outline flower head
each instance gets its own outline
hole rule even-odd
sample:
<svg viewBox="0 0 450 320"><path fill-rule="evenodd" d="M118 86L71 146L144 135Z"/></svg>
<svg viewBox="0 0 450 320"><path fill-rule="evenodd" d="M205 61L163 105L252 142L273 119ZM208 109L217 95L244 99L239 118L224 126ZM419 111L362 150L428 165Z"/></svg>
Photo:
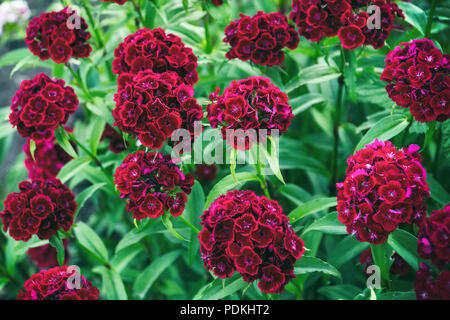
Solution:
<svg viewBox="0 0 450 320"><path fill-rule="evenodd" d="M201 217L203 228L199 235L202 257L206 268L213 271L219 278L228 278L237 270L242 276L244 281L249 282L260 280L258 285L261 291L268 293L281 293L289 280L295 277L293 273L294 263L301 257L305 250L303 241L296 235L289 223L289 219L282 213L282 209L276 201L270 200L263 196L256 196L254 192L233 190L215 200Z"/></svg>
<svg viewBox="0 0 450 320"><path fill-rule="evenodd" d="M196 168L195 173L199 181L212 181L216 179L217 171L218 169L216 165L214 164L209 165L205 164L200 164L196 166Z"/></svg>
<svg viewBox="0 0 450 320"><path fill-rule="evenodd" d="M49 244L45 245L28 249L27 253L31 260L35 263L38 268L45 268L54 267L58 265L57 256L57 252L56 248ZM63 244L65 253L64 265L68 263L70 259L68 248L68 243L69 243L68 239L62 239Z"/></svg>
<svg viewBox="0 0 450 320"><path fill-rule="evenodd" d="M450 271L443 271L437 276L433 275L430 267L426 263L421 263L419 269L416 274L416 278L414 287L417 299L420 300L450 300Z"/></svg>

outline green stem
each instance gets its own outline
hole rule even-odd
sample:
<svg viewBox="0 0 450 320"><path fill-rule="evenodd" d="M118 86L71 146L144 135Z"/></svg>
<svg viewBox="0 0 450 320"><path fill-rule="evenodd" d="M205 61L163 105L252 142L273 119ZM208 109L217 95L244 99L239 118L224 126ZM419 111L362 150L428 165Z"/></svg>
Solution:
<svg viewBox="0 0 450 320"><path fill-rule="evenodd" d="M203 17L203 21L205 33L206 46L205 51L208 54L212 52L212 44L210 31L209 26L209 21L210 17L206 8L206 5L205 0L202 4L202 8L206 13L207 14Z"/></svg>
<svg viewBox="0 0 450 320"><path fill-rule="evenodd" d="M79 72L79 70L78 69L76 73L68 62L66 65L69 70L79 86L85 95L88 100L92 101L92 97L89 91L83 81Z"/></svg>
<svg viewBox="0 0 450 320"><path fill-rule="evenodd" d="M405 146L406 140L406 139L408 135L409 130L413 123L413 120L411 114L408 120L409 122L407 126L403 135L400 147L401 147L401 148Z"/></svg>
<svg viewBox="0 0 450 320"><path fill-rule="evenodd" d="M338 154L339 134L339 130L341 115L341 111L343 102L344 88L344 77L345 57L345 53L343 48L341 45L340 50L340 66L339 68L341 75L338 79L338 92L336 104L336 108L334 113L333 128L333 139L334 137L333 146L333 150L331 162L331 178L329 186L329 190L330 194L334 194L336 186L337 178L337 162Z"/></svg>
<svg viewBox="0 0 450 320"><path fill-rule="evenodd" d="M182 216L179 216L179 219L187 226L193 231L198 234L200 233L200 230L197 228L195 226Z"/></svg>
<svg viewBox="0 0 450 320"><path fill-rule="evenodd" d="M81 1L81 5L84 9L87 15L88 19L89 22L94 33L94 34L97 44L98 47L103 48L104 46L104 42L100 33L100 27L96 25L95 21L87 4L86 5L86 0L82 0L84 1Z"/></svg>
<svg viewBox="0 0 450 320"><path fill-rule="evenodd" d="M436 151L434 159L433 169L433 173L436 178L438 171L439 161L442 143L442 128L441 126L438 130L438 135L436 143Z"/></svg>
<svg viewBox="0 0 450 320"><path fill-rule="evenodd" d="M390 265L389 260L390 258L388 254L389 250L387 243L377 244L378 245L370 244L370 246L374 263L380 270L381 275L381 279L383 287L387 289L391 289L390 270Z"/></svg>
<svg viewBox="0 0 450 320"><path fill-rule="evenodd" d="M140 23L142 26L146 26L144 24L145 21L143 16L141 10L139 3L138 4L136 0L132 0L132 3L138 15ZM138 27L139 27L138 23L137 26Z"/></svg>
<svg viewBox="0 0 450 320"><path fill-rule="evenodd" d="M425 31L425 38L429 38L430 37L433 20L433 18L435 10L437 4L437 0L432 0L430 10L428 16L427 23Z"/></svg>
<svg viewBox="0 0 450 320"><path fill-rule="evenodd" d="M263 174L262 174L260 158L259 156L260 154L259 149L260 148L255 145L253 150L256 150L256 161L255 168L258 178L259 178L260 186L263 191L265 195L268 199L271 199L270 193L269 192L268 185Z"/></svg>

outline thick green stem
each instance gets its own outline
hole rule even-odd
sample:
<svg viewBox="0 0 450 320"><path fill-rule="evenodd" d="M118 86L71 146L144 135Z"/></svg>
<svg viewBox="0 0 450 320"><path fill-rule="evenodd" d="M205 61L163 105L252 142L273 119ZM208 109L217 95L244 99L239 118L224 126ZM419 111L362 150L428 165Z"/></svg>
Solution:
<svg viewBox="0 0 450 320"><path fill-rule="evenodd" d="M425 38L429 38L431 34L431 30L433 21L434 14L437 2L437 0L432 0L430 10L428 16L427 23L425 31Z"/></svg>
<svg viewBox="0 0 450 320"><path fill-rule="evenodd" d="M212 44L210 31L209 26L209 21L210 17L208 12L206 8L206 5L205 0L202 4L202 8L205 13L206 13L204 17L203 18L203 22L205 34L205 39L206 43L205 52L208 54L212 52Z"/></svg>
<svg viewBox="0 0 450 320"><path fill-rule="evenodd" d="M271 199L270 193L269 192L268 185L263 174L262 173L260 158L259 155L260 157L259 146L258 148L255 144L254 149L255 150L256 150L255 158L256 162L255 167L256 172L259 179L261 189L262 189L265 195L268 199Z"/></svg>
<svg viewBox="0 0 450 320"><path fill-rule="evenodd" d="M179 219L187 226L193 231L198 234L200 233L200 230L197 228L195 226L182 216L180 216Z"/></svg>
<svg viewBox="0 0 450 320"><path fill-rule="evenodd" d="M79 72L79 70L78 69L76 73L68 62L66 65L69 70L74 78L77 82L78 85L81 89L85 95L88 100L92 101L92 97L84 82L83 81Z"/></svg>

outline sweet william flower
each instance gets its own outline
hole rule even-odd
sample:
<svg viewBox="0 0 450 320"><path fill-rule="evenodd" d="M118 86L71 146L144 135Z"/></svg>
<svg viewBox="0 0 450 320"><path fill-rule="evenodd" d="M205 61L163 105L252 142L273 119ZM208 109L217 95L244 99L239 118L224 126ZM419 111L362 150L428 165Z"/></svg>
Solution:
<svg viewBox="0 0 450 320"><path fill-rule="evenodd" d="M209 165L205 164L200 164L196 166L195 173L197 177L198 180L203 181L212 181L216 179L218 167L214 164Z"/></svg>
<svg viewBox="0 0 450 320"><path fill-rule="evenodd" d="M49 244L45 245L28 249L27 253L31 260L35 263L38 268L45 268L54 267L58 265L56 248ZM65 253L64 265L68 263L70 259L70 255L68 249L68 243L69 243L68 239L62 239L63 244Z"/></svg>
<svg viewBox="0 0 450 320"><path fill-rule="evenodd" d="M419 269L416 274L416 278L414 286L416 296L418 300L450 300L450 271L446 270L437 275L433 275L431 268L426 264L422 262Z"/></svg>
<svg viewBox="0 0 450 320"><path fill-rule="evenodd" d="M203 228L199 234L200 248L205 267L221 278L228 278L236 271L240 273L244 281L251 282L259 279L258 285L261 291L267 293L282 293L288 281L296 276L293 274L294 264L301 257L305 250L303 241L296 235L289 223L289 219L282 214L282 210L278 203L263 196L259 197L252 191L235 191L230 191L216 199L204 213L201 217Z"/></svg>

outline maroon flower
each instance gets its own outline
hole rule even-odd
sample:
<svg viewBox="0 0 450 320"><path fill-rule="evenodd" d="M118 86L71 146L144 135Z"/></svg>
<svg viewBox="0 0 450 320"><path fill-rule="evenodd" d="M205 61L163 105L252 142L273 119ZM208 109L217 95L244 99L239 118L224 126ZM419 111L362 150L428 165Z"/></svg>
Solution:
<svg viewBox="0 0 450 320"><path fill-rule="evenodd" d="M149 30L144 28L139 30L133 34L126 37L124 41L115 50L115 58L113 62L113 72L119 75L126 73L137 74L141 71L152 71L159 74L169 73L178 85L180 83L192 86L198 81L197 64L197 58L193 53L191 48L186 47L180 38L172 34L166 34L163 28L158 28Z"/></svg>
<svg viewBox="0 0 450 320"><path fill-rule="evenodd" d="M339 29L338 34L338 36L341 41L342 45L344 48L352 50L360 46L364 43L365 39L365 37L361 29L354 25L349 25Z"/></svg>
<svg viewBox="0 0 450 320"><path fill-rule="evenodd" d="M114 175L115 179L115 183L122 197L128 200L127 205L127 212L133 213L133 217L138 220L146 218L157 218L168 211L175 217L181 215L184 209L187 199L186 194L190 194L194 181L194 177L190 174L184 175L171 159L169 155L164 156L159 153L146 153L142 150L135 153L131 154L126 157L121 166L118 167Z"/></svg>
<svg viewBox="0 0 450 320"><path fill-rule="evenodd" d="M118 80L118 91L115 95L116 107L113 111L115 121L114 125L119 127L121 131L137 136L144 146L154 149L160 149L166 140L176 129L183 128L189 130L194 136L194 122L203 119L203 109L193 97L193 89L185 84L177 84L177 74L173 72L155 73L151 71L141 71L135 75L128 73L122 73Z"/></svg>
<svg viewBox="0 0 450 320"><path fill-rule="evenodd" d="M121 134L120 134L112 127L108 124L106 124L105 128L102 134L100 141L104 141L105 139L109 140L109 150L114 153L117 154L121 153L126 150L128 146L128 142L124 141L124 139Z"/></svg>
<svg viewBox="0 0 450 320"><path fill-rule="evenodd" d="M424 259L430 259L432 263L442 269L447 266L450 259L450 204L445 206L445 208L439 211L433 211L430 217L426 217L420 226L418 237L418 254Z"/></svg>
<svg viewBox="0 0 450 320"><path fill-rule="evenodd" d="M289 219L282 214L282 210L276 201L270 200L263 196L259 197L251 191L243 191L233 190L215 200L201 217L203 228L199 235L199 239L204 266L221 278L228 278L237 270L242 276L244 281L251 282L260 279L258 286L264 292L281 293L290 279L296 277L293 273L294 264L302 255L305 251L303 241L297 237L289 223Z"/></svg>
<svg viewBox="0 0 450 320"><path fill-rule="evenodd" d="M348 166L345 181L336 185L338 190L337 201L338 218L347 228L348 234L354 234L359 241L377 244L385 242L389 233L395 230L400 223L420 224L426 215L425 199L429 196L429 188L426 182L426 173L421 164L421 159L418 146L414 145L398 150L389 141L385 142L376 139L373 143L366 145L364 149L358 151L347 159Z"/></svg>
<svg viewBox="0 0 450 320"><path fill-rule="evenodd" d="M427 264L421 263L419 269L416 274L415 286L414 287L417 299L420 300L450 300L450 271L442 271L438 276L433 276L431 269Z"/></svg>
<svg viewBox="0 0 450 320"><path fill-rule="evenodd" d="M35 263L38 268L45 268L54 267L58 265L56 248L49 244L45 245L28 249L27 253L31 260ZM64 265L68 263L70 259L69 251L68 250L68 245L69 241L66 239L62 239L65 253Z"/></svg>
<svg viewBox="0 0 450 320"><path fill-rule="evenodd" d="M47 270L43 270L31 276L24 284L24 291L20 291L17 297L17 300L98 300L99 292L98 288L94 287L90 281L85 279L84 277L76 273L76 269L71 270L69 266L59 266ZM80 288L75 288L76 277L79 277Z"/></svg>
<svg viewBox="0 0 450 320"><path fill-rule="evenodd" d="M205 164L201 164L196 166L195 173L197 177L198 180L203 181L212 181L216 179L218 167L214 164L209 165Z"/></svg>
<svg viewBox="0 0 450 320"><path fill-rule="evenodd" d="M396 274L403 275L407 274L410 268L408 263L399 255L395 252L394 252L391 257L392 261L393 259L390 269L390 273L392 274ZM369 249L364 250L361 254L359 261L360 264L365 265L365 273L367 273L367 269L369 266L374 264L373 258L372 255L370 247Z"/></svg>
<svg viewBox="0 0 450 320"><path fill-rule="evenodd" d="M77 208L75 197L70 190L57 179L48 179L46 180L33 180L32 182L24 181L19 184L19 193L13 193L9 194L4 202L5 210L0 213L0 218L2 219L4 233L9 229L9 233L15 240L28 241L35 233L42 240L51 238L60 228L67 232L73 224L73 216Z"/></svg>
<svg viewBox="0 0 450 320"><path fill-rule="evenodd" d="M223 4L223 0L211 0L212 4L215 6L219 6Z"/></svg>
<svg viewBox="0 0 450 320"><path fill-rule="evenodd" d="M46 60L50 58L57 63L67 63L70 57L85 58L89 56L92 50L91 46L86 42L92 37L87 30L88 26L82 17L73 18L78 14L68 6L62 10L57 12L56 11L41 14L39 18L33 18L29 23L25 40L31 52L42 60ZM69 24L73 23L73 29ZM79 22L79 26L75 24Z"/></svg>
<svg viewBox="0 0 450 320"><path fill-rule="evenodd" d="M267 78L261 77L252 77L238 81L232 81L230 86L226 88L222 96L219 96L220 89L218 88L210 96L211 104L207 106L207 116L210 123L213 128L221 128L223 137L234 149L248 149L252 146L253 142L258 140L256 129L267 129L267 134L271 134L271 129L276 129L282 132L287 130L293 117L292 110L288 102L289 98Z"/></svg>
<svg viewBox="0 0 450 320"><path fill-rule="evenodd" d="M59 79L50 79L46 74L38 74L31 80L26 80L22 81L20 88L12 99L11 108L11 112L9 116L10 123L15 127L16 126L21 136L30 138L38 142L53 138L53 133L58 125L62 125L66 123L70 114L74 113L78 105L78 100L72 87L66 86L64 81Z"/></svg>
<svg viewBox="0 0 450 320"><path fill-rule="evenodd" d="M250 17L240 13L240 19L233 21L226 28L224 42L228 43L232 46L225 56L229 59L237 58L243 61L251 60L253 63L270 66L282 64L285 58L283 48L295 49L298 45L299 39L294 26L288 23L286 16L278 12L267 14L260 11L255 16Z"/></svg>
<svg viewBox="0 0 450 320"><path fill-rule="evenodd" d="M386 90L390 98L399 106L405 108L409 108L416 121L423 122L437 121L442 122L450 118L450 106L449 102L450 98L450 67L448 55L443 55L441 51L435 47L433 41L426 39L414 40L408 43L402 43L387 55L386 61L386 66L381 76L381 80L388 82L386 86Z"/></svg>

